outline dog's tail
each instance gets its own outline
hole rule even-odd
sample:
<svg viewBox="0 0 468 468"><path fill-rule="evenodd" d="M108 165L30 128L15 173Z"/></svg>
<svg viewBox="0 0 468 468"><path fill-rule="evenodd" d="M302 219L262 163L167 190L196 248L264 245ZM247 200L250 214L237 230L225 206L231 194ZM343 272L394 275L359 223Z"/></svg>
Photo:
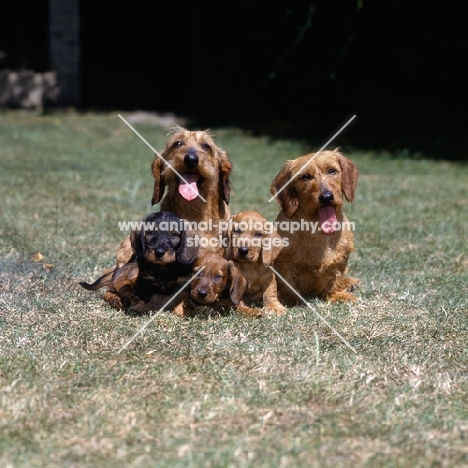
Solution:
<svg viewBox="0 0 468 468"><path fill-rule="evenodd" d="M79 282L80 285L85 288L85 289L94 291L99 289L109 284L110 281L113 275L114 269L112 269L112 270L106 273L95 281L95 282L91 284L86 282Z"/></svg>

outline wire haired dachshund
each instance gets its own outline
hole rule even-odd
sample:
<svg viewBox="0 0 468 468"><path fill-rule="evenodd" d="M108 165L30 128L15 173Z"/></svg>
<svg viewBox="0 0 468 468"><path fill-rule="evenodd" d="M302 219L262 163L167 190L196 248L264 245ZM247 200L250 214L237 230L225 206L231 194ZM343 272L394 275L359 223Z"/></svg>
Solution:
<svg viewBox="0 0 468 468"><path fill-rule="evenodd" d="M302 156L294 160L288 160L272 182L271 193L275 195L281 208L276 220L278 224L278 233L284 238L288 238L288 245L282 249L275 263L275 269L284 279L278 278L278 297L283 304L291 305L300 302L290 286L300 294L312 295L331 301L356 301L353 291L359 280L346 276L349 257L354 248L353 227L343 212L344 200L353 202L358 179L358 170L354 163L337 149L333 151L323 151ZM281 229L282 223L288 224L293 222L302 225L303 220L317 228L312 231L304 229L292 232Z"/></svg>
<svg viewBox="0 0 468 468"><path fill-rule="evenodd" d="M148 215L142 221L139 229L135 229L129 236L134 253L127 263L104 275L91 284L84 282L79 283L87 290L97 290L103 287L108 288L103 298L114 308L119 309L129 308L135 313L153 310L163 305L192 275L192 265L197 256L198 250L194 241L196 234L193 230L187 229L182 219L170 212L163 211Z"/></svg>

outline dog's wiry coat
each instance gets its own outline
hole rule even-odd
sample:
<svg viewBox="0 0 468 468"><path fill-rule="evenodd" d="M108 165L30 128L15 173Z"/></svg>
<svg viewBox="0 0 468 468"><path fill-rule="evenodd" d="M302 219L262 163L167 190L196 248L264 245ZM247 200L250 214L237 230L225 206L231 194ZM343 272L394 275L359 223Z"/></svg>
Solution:
<svg viewBox="0 0 468 468"><path fill-rule="evenodd" d="M259 212L252 210L245 210L231 217L231 228L228 233L229 245L226 254L227 258L233 260L247 282L243 301L237 309L247 308L244 303L262 302L264 312L279 314L284 312L285 308L279 301L277 297L277 282L274 272L268 267L274 263L282 248L281 238L274 229L267 229L267 220ZM241 226L248 226L242 231Z"/></svg>
<svg viewBox="0 0 468 468"><path fill-rule="evenodd" d="M292 232L282 231L278 223L278 234L289 239L289 245L283 248L276 261L275 268L294 289L302 295L313 295L332 301L351 301L356 299L351 291L359 280L345 276L349 257L354 248L353 231L345 226L348 221L342 210L345 197L349 202L353 202L358 178L358 171L354 163L337 150L309 154L296 159L287 161L272 183L271 192L274 196L278 192L277 200L281 208L276 220L279 223L305 220L314 223L321 228L314 233L304 230ZM293 304L301 301L282 280L278 278L278 297L283 304ZM338 222L347 229L337 229Z"/></svg>
<svg viewBox="0 0 468 468"><path fill-rule="evenodd" d="M152 225L153 229L141 229L132 231L129 237L133 250L133 254L128 262L101 277L92 284L81 282L82 286L90 290L96 290L106 286L106 292L102 298L116 309L131 308L133 312L145 312L149 310L157 310L189 279L192 273L192 265L198 255L198 250L192 242L195 232L184 228L184 224L181 219L172 213L163 211L151 214L141 221L147 225Z"/></svg>
<svg viewBox="0 0 468 468"><path fill-rule="evenodd" d="M169 211L186 220L196 223L198 236L203 239L198 242L202 250L211 250L221 253L219 221L226 221L230 215L229 205L231 185L229 177L232 171L232 164L227 152L215 144L213 137L208 131L190 131L177 125L169 132L166 144L159 156L155 155L151 168L154 181L152 204L162 203L159 208L163 211ZM128 236L121 242L117 255L117 267L127 263L133 252ZM213 247L205 247L205 242L212 241ZM179 173L185 181L181 180Z"/></svg>

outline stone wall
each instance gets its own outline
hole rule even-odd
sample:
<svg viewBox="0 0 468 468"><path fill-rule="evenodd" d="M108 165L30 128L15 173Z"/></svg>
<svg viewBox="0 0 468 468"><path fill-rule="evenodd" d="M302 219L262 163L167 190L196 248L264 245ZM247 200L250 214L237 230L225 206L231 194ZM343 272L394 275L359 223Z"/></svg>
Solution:
<svg viewBox="0 0 468 468"><path fill-rule="evenodd" d="M41 2L38 8L44 15L37 15L36 21L43 21L42 29L38 28L31 32L31 28L25 28L24 33L26 37L23 43L31 45L34 40L34 34L45 33L48 44L40 47L46 47L47 51L42 54L44 58L39 70L21 63L13 63L4 69L0 69L0 106L32 108L50 105L59 106L79 106L81 102L80 37L80 0L47 0Z"/></svg>
<svg viewBox="0 0 468 468"><path fill-rule="evenodd" d="M21 71L12 71L6 70L0 72L0 106L28 108L34 108L57 104L60 90L57 84L57 72L38 73L31 70Z"/></svg>

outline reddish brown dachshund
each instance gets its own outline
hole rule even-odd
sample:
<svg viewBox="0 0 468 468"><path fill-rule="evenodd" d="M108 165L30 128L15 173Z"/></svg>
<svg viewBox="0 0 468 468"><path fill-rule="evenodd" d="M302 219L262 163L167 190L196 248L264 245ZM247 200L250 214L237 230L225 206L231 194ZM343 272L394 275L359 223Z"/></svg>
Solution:
<svg viewBox="0 0 468 468"><path fill-rule="evenodd" d="M246 315L256 317L260 317L262 314L261 310L242 306L242 297L245 291L247 282L233 261L229 261L219 254L214 252L205 251L198 257L193 266L193 272L200 271L199 275L191 281L189 296L174 309L174 313L182 317L194 315L198 311L203 309L218 313L226 308L236 308L240 305L239 311Z"/></svg>
<svg viewBox="0 0 468 468"><path fill-rule="evenodd" d="M354 163L337 150L331 151L322 151L316 155L312 153L287 162L273 181L271 191L276 197L281 209L277 217L278 233L284 238L289 238L289 245L281 250L274 267L293 289L301 294L312 295L332 301L354 301L355 297L352 291L359 280L345 276L349 257L354 248L352 225L342 211L344 199L353 202L358 178L358 171ZM278 282L279 300L285 304L294 304L300 300L279 277ZM309 222L309 228L292 231L284 226L292 226L292 222L300 223Z"/></svg>

